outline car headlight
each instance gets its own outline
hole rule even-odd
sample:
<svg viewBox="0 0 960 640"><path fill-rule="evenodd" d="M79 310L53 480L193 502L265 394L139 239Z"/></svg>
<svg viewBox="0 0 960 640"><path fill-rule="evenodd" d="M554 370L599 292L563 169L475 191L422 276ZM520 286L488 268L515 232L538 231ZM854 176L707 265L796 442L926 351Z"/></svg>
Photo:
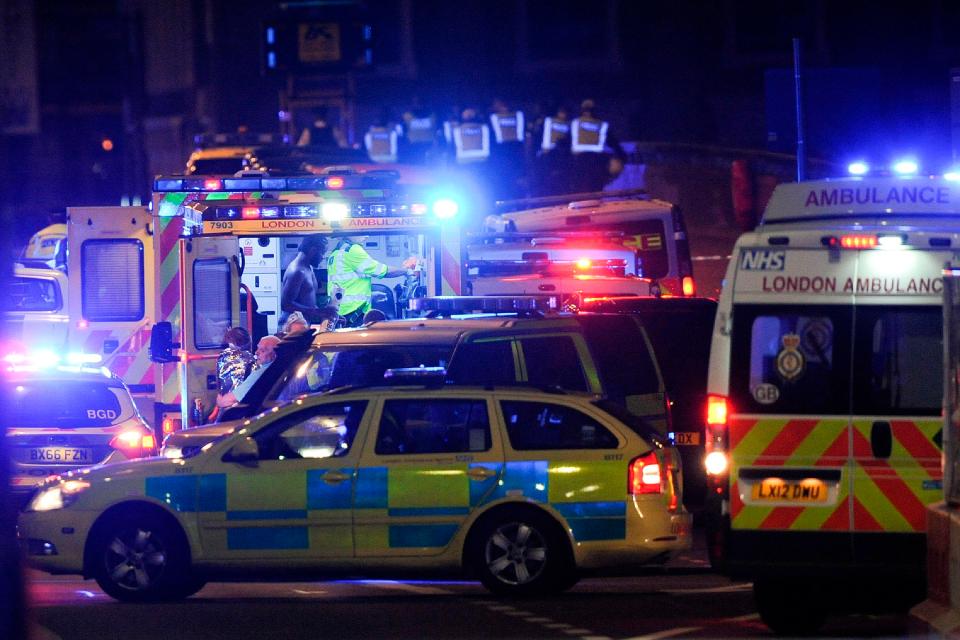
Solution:
<svg viewBox="0 0 960 640"><path fill-rule="evenodd" d="M77 495L91 486L89 482L81 480L68 480L39 490L29 503L27 510L41 512L65 508L75 500Z"/></svg>

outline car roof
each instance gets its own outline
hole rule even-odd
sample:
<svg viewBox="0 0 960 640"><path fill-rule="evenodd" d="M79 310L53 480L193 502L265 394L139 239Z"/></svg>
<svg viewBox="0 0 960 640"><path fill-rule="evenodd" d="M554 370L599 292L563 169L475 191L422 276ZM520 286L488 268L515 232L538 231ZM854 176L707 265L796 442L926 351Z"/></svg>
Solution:
<svg viewBox="0 0 960 640"><path fill-rule="evenodd" d="M72 381L96 383L97 382L107 384L112 387L125 387L123 381L112 374L108 375L98 368L82 367L54 367L48 368L18 367L14 366L7 369L6 375L2 378L8 382L47 381Z"/></svg>
<svg viewBox="0 0 960 640"><path fill-rule="evenodd" d="M524 385L492 385L486 386L445 384L447 385L400 384L402 385L386 385L355 387L344 387L317 394L305 394L296 399L308 403L322 402L334 397L348 397L354 395L390 394L405 395L451 395L458 396L466 394L521 396L525 398L544 400L571 399L575 401L588 401L599 400L599 396L587 392L543 389Z"/></svg>
<svg viewBox="0 0 960 640"><path fill-rule="evenodd" d="M571 317L526 318L513 316L502 315L500 316L474 316L459 318L428 318L381 321L357 328L316 334L313 342L314 346L351 346L391 344L415 344L430 343L453 346L464 333L476 331L492 332L534 328L546 321L551 321L549 328L555 328L558 320L575 327L575 319Z"/></svg>

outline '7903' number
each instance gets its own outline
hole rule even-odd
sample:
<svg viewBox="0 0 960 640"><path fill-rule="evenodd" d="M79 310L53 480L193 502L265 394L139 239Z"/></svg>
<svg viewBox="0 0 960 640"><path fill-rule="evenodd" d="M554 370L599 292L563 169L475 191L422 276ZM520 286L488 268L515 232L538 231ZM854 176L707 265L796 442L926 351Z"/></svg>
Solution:
<svg viewBox="0 0 960 640"><path fill-rule="evenodd" d="M209 221L208 223L212 229L223 230L229 230L233 229L233 221Z"/></svg>

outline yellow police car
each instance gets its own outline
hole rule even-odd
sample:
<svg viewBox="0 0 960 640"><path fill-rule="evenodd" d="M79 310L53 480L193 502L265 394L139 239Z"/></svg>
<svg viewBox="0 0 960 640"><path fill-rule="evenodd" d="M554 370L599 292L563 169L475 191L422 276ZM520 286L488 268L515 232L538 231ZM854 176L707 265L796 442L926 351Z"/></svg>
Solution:
<svg viewBox="0 0 960 640"><path fill-rule="evenodd" d="M314 575L470 574L496 593L510 595L556 592L574 585L579 574L660 562L691 545L691 515L682 506L682 482L677 453L647 424L592 396L512 388L420 385L335 390L299 398L250 420L190 458L149 460L98 467L49 480L38 490L19 521L19 535L33 565L52 573L72 573L94 578L107 593L122 601L145 601L186 597L217 577L290 577L308 572Z"/></svg>

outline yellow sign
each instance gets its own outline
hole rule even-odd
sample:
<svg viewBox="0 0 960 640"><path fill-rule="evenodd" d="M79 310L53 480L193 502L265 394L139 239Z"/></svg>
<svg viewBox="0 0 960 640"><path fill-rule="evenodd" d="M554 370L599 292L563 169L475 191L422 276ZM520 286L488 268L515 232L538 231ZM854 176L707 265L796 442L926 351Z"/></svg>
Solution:
<svg viewBox="0 0 960 640"><path fill-rule="evenodd" d="M827 485L818 479L808 478L801 481L785 480L778 478L766 478L752 486L752 498L757 501L801 503L811 503L826 502L828 497Z"/></svg>
<svg viewBox="0 0 960 640"><path fill-rule="evenodd" d="M340 42L340 24L333 22L322 23L314 22L312 23L302 23L298 25L298 57L301 62L310 63L322 63L339 62L342 58Z"/></svg>

